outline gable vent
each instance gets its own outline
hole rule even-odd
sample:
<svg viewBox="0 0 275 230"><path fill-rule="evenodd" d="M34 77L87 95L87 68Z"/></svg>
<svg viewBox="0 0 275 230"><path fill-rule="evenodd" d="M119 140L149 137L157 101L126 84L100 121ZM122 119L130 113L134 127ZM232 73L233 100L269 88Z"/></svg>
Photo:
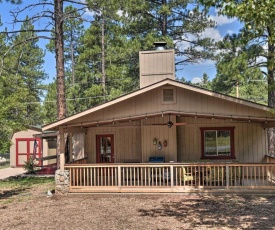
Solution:
<svg viewBox="0 0 275 230"><path fill-rule="evenodd" d="M174 100L174 94L173 89L163 89L163 102L173 102Z"/></svg>

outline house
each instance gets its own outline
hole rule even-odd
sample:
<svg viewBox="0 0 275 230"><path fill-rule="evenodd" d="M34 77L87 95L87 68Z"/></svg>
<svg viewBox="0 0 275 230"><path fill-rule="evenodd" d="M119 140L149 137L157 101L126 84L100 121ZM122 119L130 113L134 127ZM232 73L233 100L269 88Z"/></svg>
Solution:
<svg viewBox="0 0 275 230"><path fill-rule="evenodd" d="M140 89L133 92L64 119L44 126L43 131L52 130L70 134L70 136L82 133L84 138L84 158L71 164L64 165L64 157L65 145L64 136L60 135L61 141L60 169L67 169L70 191L105 191L109 192L134 191L180 191L187 186L204 188L211 186L226 187L227 189L231 186L253 186L258 185L258 179L266 185L271 186L274 176L274 163L266 163L266 157L268 150L267 128L274 126L275 118L270 107L182 83L175 80L174 50L167 50L159 47L157 50L140 52ZM162 159L162 163L157 164L149 161L153 159ZM191 183L187 183L183 178L189 178ZM187 173L190 177L182 177ZM251 184L254 178L256 182ZM218 173L222 177L217 177Z"/></svg>

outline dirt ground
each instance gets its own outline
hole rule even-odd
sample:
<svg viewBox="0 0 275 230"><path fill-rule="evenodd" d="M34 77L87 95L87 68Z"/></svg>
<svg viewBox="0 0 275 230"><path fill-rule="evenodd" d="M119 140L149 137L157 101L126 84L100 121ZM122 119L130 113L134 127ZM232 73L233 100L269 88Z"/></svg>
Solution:
<svg viewBox="0 0 275 230"><path fill-rule="evenodd" d="M47 197L46 193L47 189L47 185L43 185L38 188L34 188L14 193L10 191L0 191L0 229L114 229L183 229L275 229L275 195L218 195L162 194L71 194L67 196L57 196Z"/></svg>

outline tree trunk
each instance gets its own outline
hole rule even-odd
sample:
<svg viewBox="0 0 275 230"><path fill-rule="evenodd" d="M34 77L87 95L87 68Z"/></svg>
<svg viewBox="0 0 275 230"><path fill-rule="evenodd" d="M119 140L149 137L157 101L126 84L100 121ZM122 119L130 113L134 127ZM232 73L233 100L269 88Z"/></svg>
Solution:
<svg viewBox="0 0 275 230"><path fill-rule="evenodd" d="M162 35L165 36L167 35L167 14L165 14L167 13L163 14L162 23ZM164 7L167 3L167 1L166 0L162 0L162 5L164 5Z"/></svg>
<svg viewBox="0 0 275 230"><path fill-rule="evenodd" d="M62 119L66 117L66 111L65 90L65 81L64 60L64 48L63 27L63 0L54 0L54 6L55 28L55 45L56 65L57 87L57 118L58 120ZM59 137L61 136L60 135L58 131L57 140L57 168L60 168L60 147L61 145L60 140L64 139Z"/></svg>
<svg viewBox="0 0 275 230"><path fill-rule="evenodd" d="M71 35L70 41L71 45L70 43L71 55L71 65L72 71L71 69L72 73L72 83L74 86L75 80L75 67L74 69L75 65L74 50L74 44L73 31L72 33L73 28L71 28L71 30L70 37Z"/></svg>
<svg viewBox="0 0 275 230"><path fill-rule="evenodd" d="M55 4L54 9L55 7L55 47L56 63L57 85L57 118L58 120L62 119L66 117L66 111L65 90L65 81L64 60L64 48L63 27L63 0L54 0Z"/></svg>
<svg viewBox="0 0 275 230"><path fill-rule="evenodd" d="M105 92L106 85L106 81L105 64L105 30L104 32L105 28L105 22L104 15L102 15L102 43L101 41L102 49L102 85L103 95L106 102L106 90Z"/></svg>
<svg viewBox="0 0 275 230"><path fill-rule="evenodd" d="M275 69L274 64L275 59L274 56L275 48L275 44L274 44L269 41L268 44L268 57L267 62L268 88L268 106L272 107L273 109L275 106L275 88L274 73ZM275 128L269 128L268 131L268 153L271 155L275 156Z"/></svg>

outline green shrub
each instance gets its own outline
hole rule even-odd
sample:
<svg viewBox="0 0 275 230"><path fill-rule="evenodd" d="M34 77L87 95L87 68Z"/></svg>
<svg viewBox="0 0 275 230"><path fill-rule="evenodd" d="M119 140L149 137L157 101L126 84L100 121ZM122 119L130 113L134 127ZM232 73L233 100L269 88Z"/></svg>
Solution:
<svg viewBox="0 0 275 230"><path fill-rule="evenodd" d="M30 156L28 160L24 162L24 168L27 172L27 173L31 174L35 174L37 169L38 164L35 158L34 160L32 156Z"/></svg>

